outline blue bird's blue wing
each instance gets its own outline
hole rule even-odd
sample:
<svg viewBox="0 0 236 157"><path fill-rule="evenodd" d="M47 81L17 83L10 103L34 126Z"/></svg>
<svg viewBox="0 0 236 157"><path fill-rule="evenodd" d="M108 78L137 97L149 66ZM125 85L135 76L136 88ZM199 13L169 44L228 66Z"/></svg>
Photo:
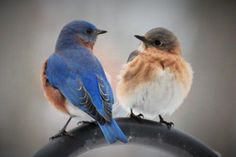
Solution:
<svg viewBox="0 0 236 157"><path fill-rule="evenodd" d="M63 90L62 93L64 93L68 99L69 100L73 103L72 104L79 108L88 114L92 117L99 122L108 121L112 118L105 114L106 115L101 114L95 105L94 105L92 96L90 94L85 87L81 81L79 77L75 78L77 79L69 78L68 78L65 85L67 86L61 90Z"/></svg>
<svg viewBox="0 0 236 157"><path fill-rule="evenodd" d="M103 109L107 116L112 117L112 106L114 102L113 98L114 97L110 95L112 94L108 94L112 92L110 88L110 85L108 84L107 83L102 77L98 76L97 76L99 91L100 96L101 96L103 107Z"/></svg>
<svg viewBox="0 0 236 157"><path fill-rule="evenodd" d="M62 94L75 106L79 108L88 114L95 119L99 121L103 119L107 121L110 121L112 117L112 104L114 103L112 91L109 83L107 80L103 69L99 68L100 64L96 65L96 69L100 69L93 72L89 71L84 72L78 71L78 64L74 65L68 64L66 63L64 58L56 54L54 54L49 58L48 63L47 70L46 70L49 82L51 85L59 89Z"/></svg>
<svg viewBox="0 0 236 157"><path fill-rule="evenodd" d="M127 144L127 138L119 127L114 119L112 119L112 104L114 103L112 91L111 87L106 77L102 67L99 61L95 57L90 60L90 58L80 60L75 57L69 60L69 59L64 57L59 54L54 53L48 60L47 64L46 73L48 80L51 85L59 90L63 95L68 100L75 106L82 110L88 114L96 120L104 135L108 143L114 143L117 139Z"/></svg>

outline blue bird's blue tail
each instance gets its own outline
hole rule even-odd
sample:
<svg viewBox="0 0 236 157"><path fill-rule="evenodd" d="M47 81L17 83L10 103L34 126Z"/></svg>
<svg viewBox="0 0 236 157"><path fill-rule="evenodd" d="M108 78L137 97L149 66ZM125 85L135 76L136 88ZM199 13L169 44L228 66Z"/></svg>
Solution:
<svg viewBox="0 0 236 157"><path fill-rule="evenodd" d="M114 119L112 119L111 122L107 122L103 124L99 124L98 122L98 124L101 129L104 136L107 142L107 143L111 144L117 141L118 140L124 143L127 143L128 141L126 137Z"/></svg>

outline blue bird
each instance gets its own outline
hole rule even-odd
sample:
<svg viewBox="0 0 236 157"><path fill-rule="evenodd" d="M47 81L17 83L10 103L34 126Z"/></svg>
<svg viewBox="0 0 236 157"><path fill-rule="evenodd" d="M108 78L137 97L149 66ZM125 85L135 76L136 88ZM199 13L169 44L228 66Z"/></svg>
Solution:
<svg viewBox="0 0 236 157"><path fill-rule="evenodd" d="M70 110L69 106L72 105L76 110L79 109L86 113L96 121L107 141L110 145L118 140L124 143L127 143L127 138L112 117L112 106L114 102L112 90L101 64L92 51L98 35L108 32L106 31L97 29L93 24L85 21L73 21L64 26L59 36L56 44L55 51L47 60L43 65L42 78L42 83L45 95L54 106L61 111L70 115L70 117L66 124L59 133L54 137L56 137L68 134L65 130L72 117L76 116Z"/></svg>

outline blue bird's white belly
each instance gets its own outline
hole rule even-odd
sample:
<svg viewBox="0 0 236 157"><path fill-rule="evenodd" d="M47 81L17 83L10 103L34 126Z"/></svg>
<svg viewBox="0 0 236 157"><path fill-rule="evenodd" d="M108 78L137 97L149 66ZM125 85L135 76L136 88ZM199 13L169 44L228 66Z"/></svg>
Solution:
<svg viewBox="0 0 236 157"><path fill-rule="evenodd" d="M83 111L76 106L72 104L69 102L68 101L66 108L67 106L67 109L70 115L73 116L81 121L92 121L93 119L93 118Z"/></svg>

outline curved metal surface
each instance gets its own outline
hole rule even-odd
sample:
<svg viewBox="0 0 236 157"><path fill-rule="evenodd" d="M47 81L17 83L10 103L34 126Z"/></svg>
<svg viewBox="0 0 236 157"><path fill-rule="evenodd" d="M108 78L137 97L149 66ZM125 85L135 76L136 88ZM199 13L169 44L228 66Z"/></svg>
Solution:
<svg viewBox="0 0 236 157"><path fill-rule="evenodd" d="M187 153L191 156L198 157L216 157L221 156L207 146L196 139L174 128L169 129L165 126L157 122L152 121L143 119L139 121L131 118L117 118L117 121L124 132L127 136L130 144L150 146L151 147L160 149L164 149L167 151L172 151L172 148L178 149ZM104 146L108 146L100 130L96 125L88 124L84 124L70 131L73 135L73 137L62 137L52 140L35 154L34 157L64 157L76 155L76 156L92 149L97 148ZM123 144L118 142L115 144Z"/></svg>

